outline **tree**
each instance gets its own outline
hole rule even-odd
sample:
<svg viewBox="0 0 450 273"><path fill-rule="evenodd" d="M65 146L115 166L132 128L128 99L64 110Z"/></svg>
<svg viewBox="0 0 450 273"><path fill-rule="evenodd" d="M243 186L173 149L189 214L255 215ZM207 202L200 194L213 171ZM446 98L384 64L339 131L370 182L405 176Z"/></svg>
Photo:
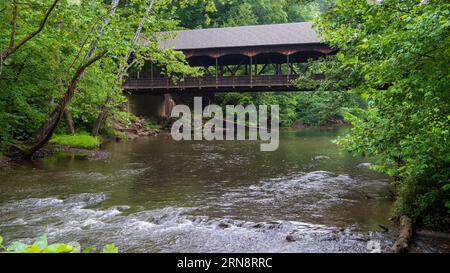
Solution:
<svg viewBox="0 0 450 273"><path fill-rule="evenodd" d="M108 105L112 99L112 94L108 94L94 125L91 134L93 136L97 136L99 132L100 127L105 118L108 107ZM133 38L133 44L138 43L143 28L145 23L146 23L151 10L154 4L155 0L150 0L147 8L143 16L140 21ZM119 83L122 82L123 78L130 67L132 67L132 63L126 63L126 65L122 63L119 68L117 75L117 80ZM132 50L129 50L125 57L125 61L128 62L132 54ZM111 93L114 93L116 89L112 89Z"/></svg>
<svg viewBox="0 0 450 273"><path fill-rule="evenodd" d="M75 134L75 128L74 128L72 116L67 108L67 106L60 103L59 107L54 111L50 119L41 126L35 134L36 141L39 143L44 139L46 139L48 134L51 136L56 128L53 123L58 123L61 116L59 112L61 110L63 114L66 121L66 126L68 134ZM114 16L115 13L119 4L120 0L112 0L110 10L108 16L103 20L103 24L98 26L97 33L98 37L95 37L90 43L89 48L83 57L83 61L87 62L92 56L95 52L97 48L98 39L100 39L103 34L104 27L108 25L111 17ZM84 70L79 77L81 80ZM70 102L71 98L67 100L67 104Z"/></svg>
<svg viewBox="0 0 450 273"><path fill-rule="evenodd" d="M132 43L136 28L147 9L147 3L141 0L127 1L119 5L116 13L111 13L110 5L101 1L69 0L60 0L46 21L47 26L3 62L3 73L0 82L0 144L4 147L21 140L9 154L13 156L30 157L46 143L55 131L59 130L60 121L65 109L69 107L74 119L74 126L79 128L87 125L91 126L107 96L110 95L115 114L124 101L120 91L111 94L111 90L120 90L121 83L117 81L117 75L121 67L127 66L127 53L132 51L138 66L142 65L145 57L151 58L165 66L168 74L175 76L195 71L186 64L182 54L169 49L160 49L156 33L175 29L178 23L173 18L173 8L164 1L156 1L152 9L152 15L146 21L142 32L149 40L145 43ZM13 21L14 7L18 13L16 37L24 37L33 31L37 22L42 22L42 9L49 6L50 0L39 1L29 0L5 6L1 14L0 26L3 30ZM0 44L9 44L11 34L2 32L0 36ZM38 124L41 129L35 138L31 138ZM77 104L68 104L75 99ZM25 5L32 8L23 9Z"/></svg>
<svg viewBox="0 0 450 273"><path fill-rule="evenodd" d="M3 61L7 59L11 55L41 32L44 28L48 20L50 15L55 8L59 1L60 0L54 0L53 2L46 12L39 24L36 30L33 31L27 35L22 39L16 42L17 27L18 5L17 0L12 0L12 10L11 29L9 42L9 46L5 49L0 52L0 58L1 66L3 65ZM1 69L0 74L1 76Z"/></svg>
<svg viewBox="0 0 450 273"><path fill-rule="evenodd" d="M450 4L443 0L387 0L371 3L364 0L337 1L336 6L323 13L317 21L317 28L325 37L326 42L339 49L337 59L344 65L359 75L361 80L353 82L351 88L352 92L359 94L367 101L368 109L357 109L352 114L348 113L346 118L354 125L348 136L340 140L340 144L349 150L359 154L377 156L380 162L376 169L387 173L395 178L395 184L398 196L395 207L396 214L404 214L415 220L416 224L434 227L447 227L450 223L450 139L449 135L450 121L450 80L449 75L450 49L450 23L448 19L450 12Z"/></svg>

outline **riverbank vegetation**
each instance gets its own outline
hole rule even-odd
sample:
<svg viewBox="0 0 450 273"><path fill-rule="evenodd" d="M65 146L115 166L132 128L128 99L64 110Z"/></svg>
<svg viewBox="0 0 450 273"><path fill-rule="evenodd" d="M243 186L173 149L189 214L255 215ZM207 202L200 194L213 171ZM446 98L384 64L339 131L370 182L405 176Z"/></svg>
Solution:
<svg viewBox="0 0 450 273"><path fill-rule="evenodd" d="M165 1L142 1L138 0L126 1L76 1L72 0L18 1L2 1L0 8L0 46L1 61L0 78L0 146L2 151L10 157L19 158L31 157L52 139L53 134L74 134L80 131L89 131L93 137L110 132L114 122L125 116L124 97L120 88L121 83L131 65L139 67L145 58L152 58L165 67L165 73L175 78L179 75L196 73L195 69L191 68L185 63L183 54L169 49L160 49L156 33L176 29L177 21L173 14L175 6L166 5ZM147 37L146 44L138 42L142 35ZM177 1L182 5L189 6L191 1ZM133 55L133 63L128 62Z"/></svg>
<svg viewBox="0 0 450 273"><path fill-rule="evenodd" d="M219 27L314 20L317 30L328 43L339 50L337 55L318 60L297 68L305 74L294 83L308 90L313 86L319 92L289 93L280 94L270 93L221 94L216 97L221 104L280 104L280 120L283 127L315 125L346 122L352 124L351 133L337 142L343 147L354 154L379 157L379 164L371 169L387 173L393 178L397 197L394 210L396 216L406 215L411 218L416 226L447 230L450 226L450 132L450 43L449 2L442 0L394 0L372 1L362 0L340 1L267 1L246 0L242 1L215 1L214 12L203 18L189 19L190 14L196 13L203 3L191 6L188 10L179 10L181 21L186 28ZM324 74L325 80L318 82L311 80L311 75Z"/></svg>
<svg viewBox="0 0 450 273"><path fill-rule="evenodd" d="M100 143L100 141L98 137L94 137L90 135L87 133L79 133L81 134L67 135L54 135L49 142L51 144L56 144L70 147L75 148L95 148L99 147Z"/></svg>
<svg viewBox="0 0 450 273"><path fill-rule="evenodd" d="M409 215L417 226L436 228L448 230L450 226L450 60L450 5L448 1L438 0L423 1L417 0L386 0L375 3L353 0L351 1L338 1L335 7L324 12L317 20L317 29L324 35L326 42L339 49L335 62L340 62L342 71L348 71L357 76L347 83L352 92L364 99L367 108L355 108L346 113L346 118L352 125L351 133L346 137L339 140L339 144L356 154L375 156L379 159L379 165L373 168L386 173L394 178L397 197L395 208L395 215Z"/></svg>

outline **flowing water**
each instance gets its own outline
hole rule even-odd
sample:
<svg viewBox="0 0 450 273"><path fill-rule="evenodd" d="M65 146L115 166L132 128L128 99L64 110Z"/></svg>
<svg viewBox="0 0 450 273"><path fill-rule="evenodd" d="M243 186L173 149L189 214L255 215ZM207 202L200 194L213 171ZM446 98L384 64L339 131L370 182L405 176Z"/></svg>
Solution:
<svg viewBox="0 0 450 273"><path fill-rule="evenodd" d="M369 252L379 247L385 252L395 239L396 230L388 220L392 204L388 177L366 169L371 160L353 157L340 149L332 142L343 130L327 131L311 130L282 132L279 151L267 153L260 152L260 143L243 141L209 142L174 142L169 135L139 139L132 142L106 143L102 149L111 153L111 158L94 162L80 155L58 155L14 168L2 169L0 176L0 233L6 241L21 240L28 242L44 232L52 242L64 242L77 241L84 246L114 243L124 252ZM422 241L416 251L441 251L433 242ZM380 225L390 229L387 233Z"/></svg>

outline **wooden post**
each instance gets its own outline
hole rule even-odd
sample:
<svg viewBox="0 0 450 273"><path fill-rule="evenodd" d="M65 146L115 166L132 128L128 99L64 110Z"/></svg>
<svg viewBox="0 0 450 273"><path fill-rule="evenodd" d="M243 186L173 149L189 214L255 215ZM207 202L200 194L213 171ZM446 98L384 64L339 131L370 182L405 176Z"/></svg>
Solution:
<svg viewBox="0 0 450 273"><path fill-rule="evenodd" d="M219 74L218 67L218 58L216 58L215 61L216 75L216 88L218 88L218 74L219 76L218 72Z"/></svg>
<svg viewBox="0 0 450 273"><path fill-rule="evenodd" d="M251 55L250 57L250 74L249 72L250 76L250 87L253 88L253 59Z"/></svg>
<svg viewBox="0 0 450 273"><path fill-rule="evenodd" d="M280 70L280 64L275 64L275 74L277 75L281 75L282 74Z"/></svg>
<svg viewBox="0 0 450 273"><path fill-rule="evenodd" d="M154 73L153 62L151 62L151 83L153 87Z"/></svg>
<svg viewBox="0 0 450 273"><path fill-rule="evenodd" d="M290 76L291 72L290 61L290 57L291 56L287 55L287 64L288 68L287 83L288 88L290 84Z"/></svg>

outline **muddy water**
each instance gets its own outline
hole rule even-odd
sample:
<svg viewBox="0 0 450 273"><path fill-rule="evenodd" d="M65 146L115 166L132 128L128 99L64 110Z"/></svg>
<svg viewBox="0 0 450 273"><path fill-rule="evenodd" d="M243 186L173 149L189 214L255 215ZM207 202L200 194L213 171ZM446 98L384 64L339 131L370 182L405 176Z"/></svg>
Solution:
<svg viewBox="0 0 450 273"><path fill-rule="evenodd" d="M111 158L101 161L90 161L81 156L59 155L16 168L0 170L0 232L7 241L16 240L28 241L45 232L51 241L77 241L84 245L100 246L113 242L124 252L371 252L370 246L386 251L396 237L396 230L388 220L391 206L389 180L386 176L367 170L368 159L356 158L338 149L331 141L343 132L314 130L282 132L279 151L261 154L258 142L174 142L169 135L142 139L133 142L107 143L103 149L111 153ZM441 251L432 243L425 241L418 246L417 251ZM386 233L379 225L390 228Z"/></svg>

